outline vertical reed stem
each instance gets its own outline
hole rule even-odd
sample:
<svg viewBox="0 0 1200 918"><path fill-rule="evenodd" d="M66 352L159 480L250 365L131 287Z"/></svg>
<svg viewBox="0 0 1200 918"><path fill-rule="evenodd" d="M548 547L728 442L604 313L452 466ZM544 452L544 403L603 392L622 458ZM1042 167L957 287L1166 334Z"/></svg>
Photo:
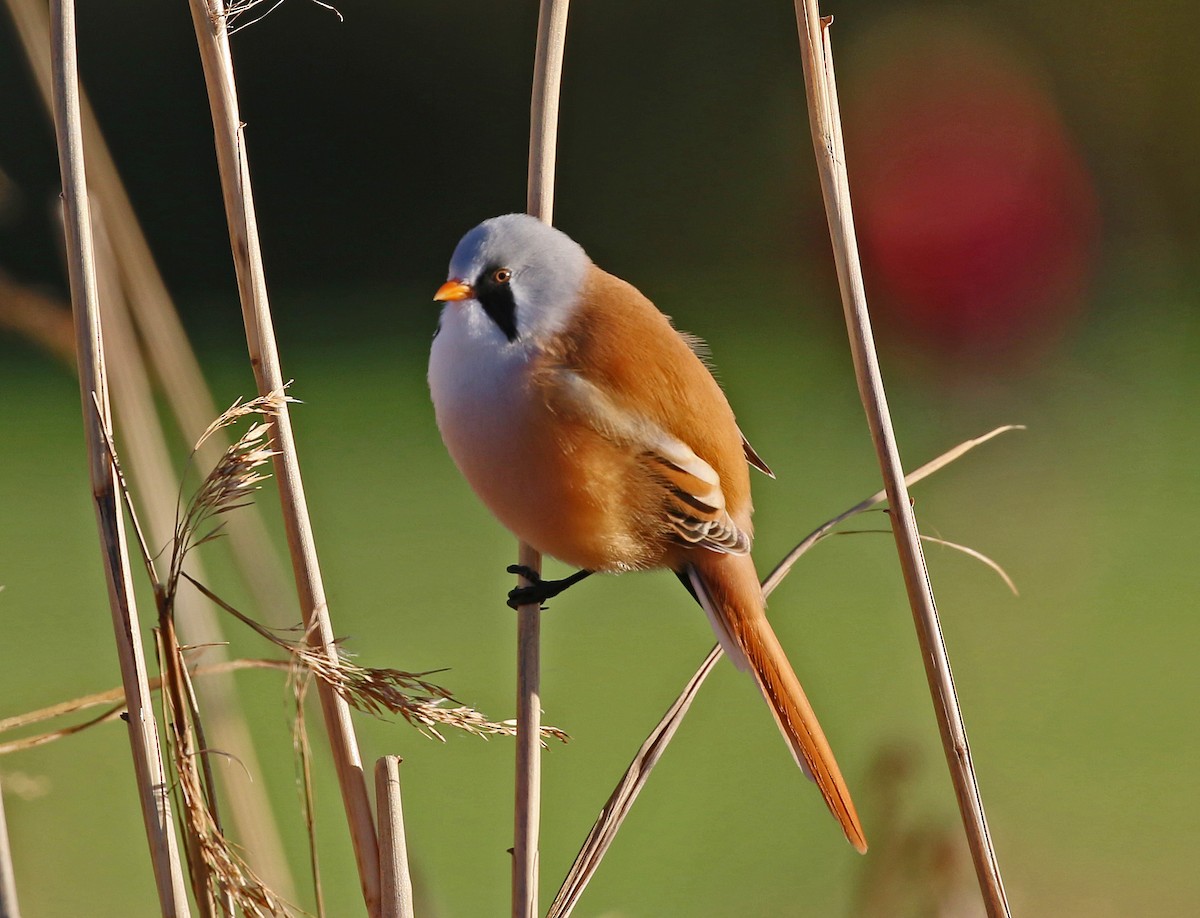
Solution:
<svg viewBox="0 0 1200 918"><path fill-rule="evenodd" d="M189 0L212 112L217 157L250 356L260 394L265 395L284 386L267 294L244 138L226 24L226 8L223 0ZM273 422L277 453L274 462L287 538L309 643L334 660L338 653L330 619L287 405L283 405ZM317 689L356 858L361 888L369 916L379 915L379 872L378 843L361 759L348 705L325 681L317 681Z"/></svg>
<svg viewBox="0 0 1200 918"><path fill-rule="evenodd" d="M517 609L517 698L515 752L514 840L512 874L512 918L537 918L538 899L541 767L540 632L540 606L536 602ZM541 560L540 553L522 542L518 549L518 563L539 571Z"/></svg>
<svg viewBox="0 0 1200 918"><path fill-rule="evenodd" d="M73 0L52 0L50 21L54 119L62 179L68 265L75 327L82 407L90 473L117 649L128 712L127 716L137 785L162 914L171 918L190 915L181 869L157 728L150 697L118 490L105 434L110 416L81 128Z"/></svg>
<svg viewBox="0 0 1200 918"><path fill-rule="evenodd" d="M541 0L539 16L531 108L527 212L552 224L559 106L569 0Z"/></svg>
<svg viewBox="0 0 1200 918"><path fill-rule="evenodd" d="M20 918L20 910L17 896L10 844L4 807L2 786L0 786L0 918Z"/></svg>
<svg viewBox="0 0 1200 918"><path fill-rule="evenodd" d="M795 0L812 134L858 386L882 472L899 557L944 748L988 916L1009 916L1009 910L986 820L914 514L908 494L874 344L854 229L827 21L820 18L816 0Z"/></svg>
<svg viewBox="0 0 1200 918"><path fill-rule="evenodd" d="M403 817L399 768L401 760L398 756L384 756L377 760L375 768L376 803L378 816L380 839L381 889L381 918L414 918L413 896Z"/></svg>
<svg viewBox="0 0 1200 918"><path fill-rule="evenodd" d="M540 606L535 603L518 608L517 651L517 727L515 761L515 786L512 910L513 918L534 918L538 913L541 724L540 677ZM547 223L552 223L559 102L569 0L540 0L531 105L527 211ZM518 548L518 563L540 572L541 555L523 542Z"/></svg>

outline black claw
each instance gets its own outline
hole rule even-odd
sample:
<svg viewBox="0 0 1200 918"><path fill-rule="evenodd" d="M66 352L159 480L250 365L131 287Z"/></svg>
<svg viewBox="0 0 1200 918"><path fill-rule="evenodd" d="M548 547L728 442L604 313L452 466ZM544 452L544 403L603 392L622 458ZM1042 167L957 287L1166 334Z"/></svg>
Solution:
<svg viewBox="0 0 1200 918"><path fill-rule="evenodd" d="M587 570L581 570L570 576L559 580L543 580L539 574L527 566L514 564L506 567L507 573L519 575L530 582L529 586L517 587L509 591L506 602L509 607L515 610L524 605L538 604L541 609L545 609L544 601L554 597L592 573Z"/></svg>
<svg viewBox="0 0 1200 918"><path fill-rule="evenodd" d="M506 570L508 573L518 575L524 578L533 584L538 584L543 581L539 574L528 566L517 564L507 566Z"/></svg>
<svg viewBox="0 0 1200 918"><path fill-rule="evenodd" d="M536 603L541 611L546 611L549 607L544 605L541 597L538 593L535 588L515 588L508 593L506 603L511 609L516 610L523 606L527 606Z"/></svg>
<svg viewBox="0 0 1200 918"><path fill-rule="evenodd" d="M515 610L522 606L537 603L541 609L545 609L541 602L547 597L543 595L544 582L538 573L525 565L513 564L505 568L508 573L518 575L530 582L530 586L513 588L507 595L506 604L511 608Z"/></svg>

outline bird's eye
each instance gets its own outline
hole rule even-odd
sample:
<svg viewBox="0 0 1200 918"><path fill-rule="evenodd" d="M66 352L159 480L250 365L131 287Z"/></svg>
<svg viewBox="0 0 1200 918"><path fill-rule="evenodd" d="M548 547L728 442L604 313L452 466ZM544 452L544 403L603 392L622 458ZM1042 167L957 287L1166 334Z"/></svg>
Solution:
<svg viewBox="0 0 1200 918"><path fill-rule="evenodd" d="M499 268L494 271L492 275L492 280L498 284L507 284L512 280L513 272L507 268Z"/></svg>

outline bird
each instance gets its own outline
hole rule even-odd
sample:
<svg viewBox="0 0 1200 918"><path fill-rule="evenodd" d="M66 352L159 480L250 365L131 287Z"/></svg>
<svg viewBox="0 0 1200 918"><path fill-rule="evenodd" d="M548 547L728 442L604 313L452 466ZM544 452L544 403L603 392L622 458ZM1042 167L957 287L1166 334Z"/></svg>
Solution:
<svg viewBox="0 0 1200 918"><path fill-rule="evenodd" d="M450 456L477 495L503 525L529 546L580 570L563 580L543 580L526 567L510 566L531 584L509 593L509 605L542 602L594 572L617 573L665 568L672 570L706 613L725 653L738 669L750 672L797 764L816 784L850 844L865 854L866 838L845 781L805 693L766 616L764 597L750 552L753 533L749 467L772 473L742 434L727 399L705 361L699 341L681 331L634 286L596 266L579 244L560 230L528 214L514 213L487 219L463 235L450 258L448 277L433 296L443 306L431 348L428 377L437 426Z"/></svg>

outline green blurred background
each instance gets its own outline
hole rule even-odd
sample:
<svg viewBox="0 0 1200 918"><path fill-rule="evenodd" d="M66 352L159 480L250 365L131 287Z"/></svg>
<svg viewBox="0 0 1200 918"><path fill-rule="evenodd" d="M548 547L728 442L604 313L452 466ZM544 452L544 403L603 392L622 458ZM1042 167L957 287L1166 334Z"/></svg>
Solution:
<svg viewBox="0 0 1200 918"><path fill-rule="evenodd" d="M982 448L915 490L924 530L987 552L1016 579L1019 599L978 562L934 547L929 560L985 800L1015 914L1055 917L1200 914L1195 555L1200 329L1195 261L1200 223L1199 16L1193 4L993 0L972 5L865 3L831 7L851 178L882 359L902 451L909 467L1004 422L1029 425ZM293 0L233 39L284 371L304 403L293 412L335 627L363 664L435 670L462 700L502 719L513 712L513 616L502 604L514 543L474 500L439 444L423 376L436 288L457 237L483 217L524 207L527 115L536 3L420 2L340 6L345 22L315 4ZM636 283L684 328L705 337L742 426L779 477L756 480L758 563L764 571L809 529L878 488L878 474L849 365L809 140L790 4L636 3L576 4L567 51L556 219L604 266ZM894 552L888 537L864 535L827 541L802 562L772 603L776 625L822 717L874 845L866 859L854 855L792 764L751 684L723 663L707 685L576 912L588 916L974 915L979 913ZM86 480L77 387L68 370L17 334L0 332L2 717L108 687L118 680ZM215 171L207 109L186 5L113 3L80 8L81 71L140 216L221 404L251 392ZM546 754L541 875L547 903L620 771L712 643L707 625L669 575L594 580L553 603L544 624L545 718L574 737ZM123 729L112 724L0 762L19 889L27 917L153 915L155 902ZM441 745L400 724L359 717L364 758L402 754L408 839L427 916L497 915L508 907L512 743L452 735ZM54 214L58 177L52 137L7 19L0 15L0 270L20 284L65 296ZM238 677L296 872L306 863L282 678L255 672ZM327 757L317 755L322 853L331 915L361 914L353 862ZM219 547L208 556L218 593L244 599ZM257 641L237 635L235 653L264 655Z"/></svg>

